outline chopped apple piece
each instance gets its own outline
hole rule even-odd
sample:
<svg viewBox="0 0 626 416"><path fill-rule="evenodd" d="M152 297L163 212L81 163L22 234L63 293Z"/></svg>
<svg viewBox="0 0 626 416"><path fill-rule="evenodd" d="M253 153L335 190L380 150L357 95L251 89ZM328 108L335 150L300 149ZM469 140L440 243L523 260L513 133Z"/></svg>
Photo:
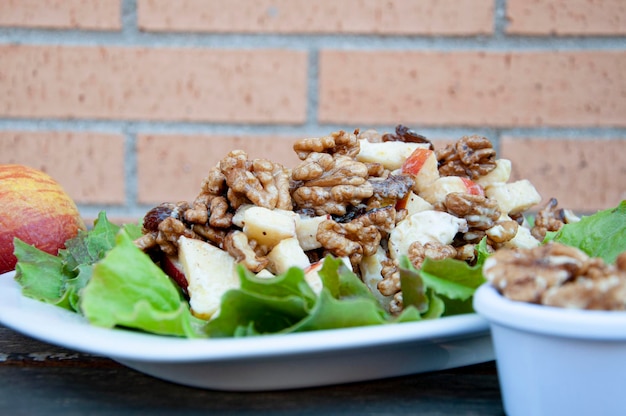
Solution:
<svg viewBox="0 0 626 416"><path fill-rule="evenodd" d="M487 197L495 199L498 203L502 215L515 214L522 212L539 203L542 198L530 181L525 179L510 183L496 183L491 185L486 191Z"/></svg>
<svg viewBox="0 0 626 416"><path fill-rule="evenodd" d="M240 287L240 283L236 268L237 264L235 260L229 253L201 240L187 238L182 235L179 239L179 259L188 282L187 290L190 298L190 305L193 315L203 319L210 319L219 309L222 295L228 290Z"/></svg>
<svg viewBox="0 0 626 416"><path fill-rule="evenodd" d="M416 214L414 213L430 210L434 209L433 208L432 204L431 204L416 194L412 191L409 191L405 197L396 204L396 209L406 209L409 215Z"/></svg>
<svg viewBox="0 0 626 416"><path fill-rule="evenodd" d="M416 148L413 152L404 162L401 169L403 173L412 175L415 180L414 190L418 193L434 182L440 177L438 169L438 164L435 152L427 148Z"/></svg>
<svg viewBox="0 0 626 416"><path fill-rule="evenodd" d="M323 287L323 283L319 275L319 271L321 270L323 266L324 260L319 260L304 269L305 276L305 280L309 285L314 292L319 295ZM346 266L351 270L352 268L350 261L348 257L342 257L341 259Z"/></svg>
<svg viewBox="0 0 626 416"><path fill-rule="evenodd" d="M233 224L241 228L243 228L243 227L245 223L245 212L249 209L256 206L253 204L243 204L238 208L233 216L232 221Z"/></svg>
<svg viewBox="0 0 626 416"><path fill-rule="evenodd" d="M257 273L256 272L256 277L261 278L271 278L276 276L273 273L266 269L264 269Z"/></svg>
<svg viewBox="0 0 626 416"><path fill-rule="evenodd" d="M285 214L290 211L271 210L263 207L255 206L245 210L243 232L247 235L249 239L254 239L260 244L272 248L282 240L287 238L296 237L296 220L297 214L291 212L292 215Z"/></svg>
<svg viewBox="0 0 626 416"><path fill-rule="evenodd" d="M507 159L497 159L496 162L496 167L490 172L478 178L475 182L481 186L486 189L488 187L496 183L506 183L510 178L511 171L512 167L511 161Z"/></svg>
<svg viewBox="0 0 626 416"><path fill-rule="evenodd" d="M467 223L465 219L458 218L445 212L437 211L423 211L412 215L399 222L390 234L389 239L390 256L397 259L402 255L406 255L410 246L413 242L417 241L423 244L434 241L443 244L450 244L458 232L463 232L467 231Z"/></svg>
<svg viewBox="0 0 626 416"><path fill-rule="evenodd" d="M502 247L509 248L531 248L536 247L540 245L540 241L533 237L529 228L524 227L520 226L514 238L504 243Z"/></svg>
<svg viewBox="0 0 626 416"><path fill-rule="evenodd" d="M473 181L467 178L461 177L461 179L465 185L467 189L467 193L471 194L472 195L477 195L484 196L485 194L484 189L479 185Z"/></svg>
<svg viewBox="0 0 626 416"><path fill-rule="evenodd" d="M282 239L268 254L268 258L270 262L270 268L274 273L279 274L286 272L291 266L299 267L304 269L310 265L308 257L300 245L297 238L291 237L293 238Z"/></svg>
<svg viewBox="0 0 626 416"><path fill-rule="evenodd" d="M379 163L389 170L395 170L401 168L406 159L412 154L415 149L420 148L428 148L430 144L424 143L396 142L394 141L375 143L370 142L364 139L359 140L360 150L357 156L357 160L361 162L375 163Z"/></svg>
<svg viewBox="0 0 626 416"><path fill-rule="evenodd" d="M322 247L322 244L317 239L317 230L320 223L331 218L330 215L323 215L321 216L311 217L301 216L296 222L296 233L299 243L303 250L308 251Z"/></svg>
<svg viewBox="0 0 626 416"><path fill-rule="evenodd" d="M187 293L188 282L183 269L181 263L176 255L171 255L163 254L160 262L162 270L181 288L184 293Z"/></svg>
<svg viewBox="0 0 626 416"><path fill-rule="evenodd" d="M443 202L449 193L458 192L468 193L476 195L480 192L475 186L476 184L468 179L455 176L448 176L446 177L441 177L434 182L419 193L420 196L428 202L434 205Z"/></svg>
<svg viewBox="0 0 626 416"><path fill-rule="evenodd" d="M318 272L322 268L323 264L323 260L321 260L312 264L308 267L304 269L305 276L305 280L311 288L313 292L319 295L323 288L323 284Z"/></svg>

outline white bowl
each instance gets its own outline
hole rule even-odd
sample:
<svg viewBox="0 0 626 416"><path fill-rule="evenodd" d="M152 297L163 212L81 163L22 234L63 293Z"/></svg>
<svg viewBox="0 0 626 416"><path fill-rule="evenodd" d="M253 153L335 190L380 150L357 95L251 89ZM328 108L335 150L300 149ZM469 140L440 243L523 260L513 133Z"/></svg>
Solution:
<svg viewBox="0 0 626 416"><path fill-rule="evenodd" d="M587 311L559 308L512 301L499 294L490 284L484 284L474 293L474 309L489 321L505 411L511 416L518 415L626 415L626 312L614 311Z"/></svg>

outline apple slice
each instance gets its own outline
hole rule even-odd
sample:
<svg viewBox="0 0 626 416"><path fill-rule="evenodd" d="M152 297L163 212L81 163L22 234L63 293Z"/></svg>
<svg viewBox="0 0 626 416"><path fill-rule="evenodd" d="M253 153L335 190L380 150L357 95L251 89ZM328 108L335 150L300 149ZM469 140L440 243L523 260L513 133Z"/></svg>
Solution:
<svg viewBox="0 0 626 416"><path fill-rule="evenodd" d="M461 179L464 184L466 188L466 192L472 195L476 195L483 196L485 195L485 192L483 188L478 184L471 180L467 178L461 178Z"/></svg>
<svg viewBox="0 0 626 416"><path fill-rule="evenodd" d="M419 212L423 211L432 210L433 208L432 204L431 204L419 196L414 193L413 191L409 191L405 197L396 203L396 209L406 209L409 215Z"/></svg>
<svg viewBox="0 0 626 416"><path fill-rule="evenodd" d="M416 241L424 244L428 242L438 242L442 244L450 244L453 240L457 233L467 231L467 220L459 218L445 212L430 210L416 213L399 222L389 235L389 247L390 257L394 259L399 259L402 255L406 255L411 244Z"/></svg>
<svg viewBox="0 0 626 416"><path fill-rule="evenodd" d="M236 268L237 264L235 259L227 252L201 240L187 238L182 235L179 239L179 260L188 282L188 291L192 313L196 316L203 319L210 319L219 309L222 295L228 290L238 288L240 283Z"/></svg>
<svg viewBox="0 0 626 416"><path fill-rule="evenodd" d="M243 231L249 238L255 240L260 244L272 248L282 240L286 238L296 237L296 220L298 215L289 211L273 210L257 206L245 209Z"/></svg>
<svg viewBox="0 0 626 416"><path fill-rule="evenodd" d="M183 267L177 256L169 255L164 255L161 257L160 264L162 269L182 290L186 294L188 294L188 282L184 272Z"/></svg>
<svg viewBox="0 0 626 416"><path fill-rule="evenodd" d="M497 183L493 184L488 188L486 193L489 198L495 199L498 203L501 213L504 215L521 213L527 210L533 206L541 202L541 196L529 180L524 179L515 182L507 183Z"/></svg>
<svg viewBox="0 0 626 416"><path fill-rule="evenodd" d="M487 188L492 185L496 183L506 183L510 178L512 168L512 164L510 160L506 159L499 159L495 161L496 166L493 170L486 174L476 179L476 183L483 187L483 188Z"/></svg>
<svg viewBox="0 0 626 416"><path fill-rule="evenodd" d="M285 273L292 265L303 269L311 265L308 257L300 245L297 238L292 237L281 241L268 253L267 257L270 262L270 270L277 274Z"/></svg>
<svg viewBox="0 0 626 416"><path fill-rule="evenodd" d="M323 259L312 264L304 269L305 276L305 280L311 288L318 296L321 292L323 288L323 284L318 272L322 268L323 264Z"/></svg>
<svg viewBox="0 0 626 416"><path fill-rule="evenodd" d="M484 189L470 179L457 176L446 176L439 178L419 193L421 197L431 204L435 205L438 203L443 202L448 194L455 192L460 192L475 195L485 195Z"/></svg>
<svg viewBox="0 0 626 416"><path fill-rule="evenodd" d="M399 169L407 158L412 154L415 149L420 148L427 148L431 145L427 143L397 142L392 141L388 142L373 143L365 139L359 140L360 148L359 153L356 157L358 161L366 163L379 163L389 170Z"/></svg>
<svg viewBox="0 0 626 416"><path fill-rule="evenodd" d="M435 152L426 148L416 148L410 156L406 159L401 168L402 172L413 176L415 183L414 190L419 193L421 189L424 189L435 181L440 177L438 169L438 164Z"/></svg>
<svg viewBox="0 0 626 416"><path fill-rule="evenodd" d="M296 234L301 247L305 251L316 249L322 247L322 245L317 239L317 230L320 223L332 217L329 215L324 215L315 217L301 216L296 220Z"/></svg>

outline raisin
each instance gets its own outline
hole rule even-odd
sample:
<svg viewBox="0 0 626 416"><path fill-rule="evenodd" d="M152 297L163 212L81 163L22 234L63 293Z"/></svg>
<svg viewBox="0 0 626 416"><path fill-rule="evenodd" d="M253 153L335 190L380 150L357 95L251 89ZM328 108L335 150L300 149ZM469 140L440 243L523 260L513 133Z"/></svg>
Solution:
<svg viewBox="0 0 626 416"><path fill-rule="evenodd" d="M165 219L171 216L175 209L176 205L172 203L163 203L148 211L144 217L143 222L143 228L148 231L158 231L158 227L161 222Z"/></svg>

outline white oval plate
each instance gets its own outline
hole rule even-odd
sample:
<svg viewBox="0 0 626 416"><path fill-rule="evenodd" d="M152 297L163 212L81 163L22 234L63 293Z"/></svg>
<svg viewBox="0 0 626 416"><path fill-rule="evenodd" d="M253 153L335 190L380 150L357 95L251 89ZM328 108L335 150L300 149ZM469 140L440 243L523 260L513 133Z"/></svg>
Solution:
<svg viewBox="0 0 626 416"><path fill-rule="evenodd" d="M12 272L0 275L0 323L19 332L36 339L77 351L105 356L143 373L179 384L203 388L238 391L256 391L300 388L370 380L440 370L491 361L494 357L488 323L476 314L459 315L428 321L320 331L283 335L272 335L247 338L207 339L185 339L155 335L121 329L106 329L91 325L79 314L22 296L20 287Z"/></svg>

